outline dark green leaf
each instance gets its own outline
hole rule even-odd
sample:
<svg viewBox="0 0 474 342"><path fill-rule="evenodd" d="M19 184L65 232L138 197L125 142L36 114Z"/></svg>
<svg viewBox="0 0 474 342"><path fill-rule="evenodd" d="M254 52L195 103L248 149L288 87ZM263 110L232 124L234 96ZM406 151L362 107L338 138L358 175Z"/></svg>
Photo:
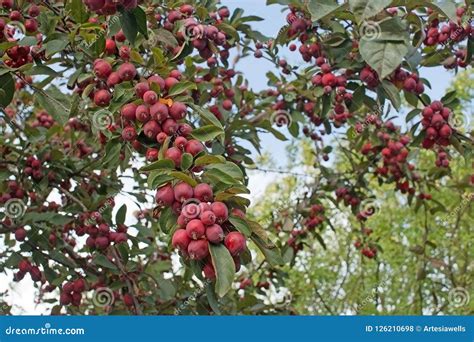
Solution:
<svg viewBox="0 0 474 342"><path fill-rule="evenodd" d="M220 297L223 297L231 288L235 273L235 265L231 255L226 247L222 244L217 245L209 244L210 252L216 275L215 293Z"/></svg>

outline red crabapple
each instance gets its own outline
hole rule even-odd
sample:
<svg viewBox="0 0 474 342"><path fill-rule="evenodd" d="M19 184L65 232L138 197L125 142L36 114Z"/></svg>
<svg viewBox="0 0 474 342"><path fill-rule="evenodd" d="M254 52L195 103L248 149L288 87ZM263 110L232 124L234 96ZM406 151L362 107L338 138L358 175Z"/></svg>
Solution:
<svg viewBox="0 0 474 342"><path fill-rule="evenodd" d="M206 258L209 254L209 250L208 241L206 240L194 240L189 243L188 249L188 253L191 259L196 260L202 260Z"/></svg>
<svg viewBox="0 0 474 342"><path fill-rule="evenodd" d="M215 243L216 244L221 242L224 238L224 234L223 230L221 226L217 224L214 224L206 228L206 237L211 243Z"/></svg>
<svg viewBox="0 0 474 342"><path fill-rule="evenodd" d="M187 233L185 229L177 229L173 235L172 240L172 245L174 248L178 248L182 251L187 251L189 243L191 242L191 240Z"/></svg>
<svg viewBox="0 0 474 342"><path fill-rule="evenodd" d="M228 209L226 205L222 202L213 202L211 205L211 209L214 213L216 217L217 221L217 222L221 223L227 220L228 218Z"/></svg>
<svg viewBox="0 0 474 342"><path fill-rule="evenodd" d="M235 256L239 254L245 250L246 246L246 241L244 236L239 232L230 232L225 238L225 242L224 240L225 245L231 254Z"/></svg>
<svg viewBox="0 0 474 342"><path fill-rule="evenodd" d="M194 219L190 221L189 221L186 226L186 231L189 237L194 240L198 240L199 239L205 235L206 229L202 222L198 219Z"/></svg>

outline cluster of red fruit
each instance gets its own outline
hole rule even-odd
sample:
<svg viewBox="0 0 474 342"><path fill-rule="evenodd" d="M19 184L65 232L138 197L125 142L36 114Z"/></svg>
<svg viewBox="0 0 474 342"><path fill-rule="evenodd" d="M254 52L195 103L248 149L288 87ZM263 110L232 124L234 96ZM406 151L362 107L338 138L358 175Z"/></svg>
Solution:
<svg viewBox="0 0 474 342"><path fill-rule="evenodd" d="M133 8L137 7L137 0L84 0L84 4L88 7L88 9L95 12L100 15L112 15L116 13L118 9L123 8L127 10L133 9Z"/></svg>
<svg viewBox="0 0 474 342"><path fill-rule="evenodd" d="M73 281L69 281L64 284L61 289L60 298L59 300L61 305L67 305L71 304L75 306L80 306L82 298L82 292L86 291L87 285L86 280L80 278Z"/></svg>
<svg viewBox="0 0 474 342"><path fill-rule="evenodd" d="M120 83L133 80L137 76L137 71L135 67L132 63L126 62L119 65L116 71L113 71L112 65L106 59L96 59L93 64L93 69L97 78L96 80L90 79L77 85L80 86L75 90L80 94L83 92L86 86L95 81L96 85L96 90L90 93L89 95L96 105L102 107L108 106L112 97L112 95L109 89Z"/></svg>
<svg viewBox="0 0 474 342"><path fill-rule="evenodd" d="M447 24L440 27L440 22L437 18L432 21L430 27L426 29L426 37L424 41L425 45L430 46L434 46L438 44L444 44L460 42L474 33L474 31L470 20L463 23L463 17L466 11L466 7L459 7L456 11L458 19L457 24L451 21Z"/></svg>
<svg viewBox="0 0 474 342"><path fill-rule="evenodd" d="M42 163L40 160L33 156L28 156L26 159L26 165L23 171L26 176L30 176L35 180L39 180L43 178Z"/></svg>
<svg viewBox="0 0 474 342"><path fill-rule="evenodd" d="M201 57L205 60L209 66L214 66L217 62L216 58L212 56L214 52L218 53L222 61L227 60L229 56L229 50L231 46L228 42L228 37L224 31L220 30L217 26L224 22L230 15L230 10L226 7L219 8L217 12L213 12L209 13L210 21L205 24L200 22L200 19L194 16L195 8L189 4L183 4L177 9L170 10L165 17L158 13L154 16L160 26L173 33L178 41L178 46L174 48L173 54L178 55L180 48L186 40L190 40L193 47L197 49ZM219 52L218 46L223 47Z"/></svg>
<svg viewBox="0 0 474 342"><path fill-rule="evenodd" d="M287 33L288 37L292 37L296 35L300 35L300 40L305 41L304 37L301 37L301 35L304 35L307 30L312 27L312 23L310 19L304 18L302 13L297 11L296 7L289 5L290 12L286 18L287 22L289 25L288 31Z"/></svg>
<svg viewBox="0 0 474 342"><path fill-rule="evenodd" d="M2 193L0 197L0 203L5 203L12 198L23 199L25 195L25 192L16 181L10 180L12 181L8 181L7 186L6 192Z"/></svg>
<svg viewBox="0 0 474 342"><path fill-rule="evenodd" d="M423 118L421 122L425 130L425 136L421 146L427 149L431 149L434 145L447 146L450 144L450 139L453 133L453 130L450 125L449 122L452 113L450 108L443 106L442 102L438 101L434 101L423 109L422 114ZM446 153L441 151L438 155L437 166L449 167L449 162Z"/></svg>
<svg viewBox="0 0 474 342"><path fill-rule="evenodd" d="M185 104L180 102L174 102L170 99L162 100L159 96L164 95L170 90L172 86L179 82L181 75L176 69L170 73L170 76L164 79L157 75L151 76L146 80L139 83L135 86L136 95L140 100L129 103L123 106L121 110L121 116L125 127L122 129L122 138L126 141L131 142L135 149L139 151L142 149L142 144L137 140L138 134L136 129L137 125L142 125L141 130L149 143L162 144L170 137L170 144L165 152L164 157L173 161L176 167L180 167L183 152L190 153L193 157L205 149L200 141L193 139L188 139L193 129L188 123L182 122L187 113L187 108ZM158 160L159 148L148 147L146 151L146 160L153 161Z"/></svg>
<svg viewBox="0 0 474 342"><path fill-rule="evenodd" d="M368 228L363 228L362 231L363 236L362 240L360 239L359 239L354 242L354 246L359 250L361 251L362 255L363 255L368 258L371 259L375 257L377 253L377 248L374 244L370 242L368 238L372 233L372 229Z"/></svg>
<svg viewBox="0 0 474 342"><path fill-rule="evenodd" d="M14 277L15 281L21 281L27 273L29 273L31 277L32 280L36 282L42 280L42 273L38 266L33 266L30 261L26 259L23 259L19 262L18 267L19 271L15 273Z"/></svg>
<svg viewBox="0 0 474 342"><path fill-rule="evenodd" d="M18 38L15 36L19 27L23 26L26 32L26 33L33 34L37 32L38 28L38 22L36 18L40 13L40 8L34 4L29 5L27 12L29 18L25 19L20 10L13 10L14 6L13 0L3 0L1 4L4 9L9 10L8 18L8 22L1 18L0 19L0 43L4 40L11 42L16 42ZM39 50L39 46L35 46L34 49L29 46L17 46L17 45L7 49L6 51L8 58L4 60L5 65L14 68L18 68L33 61L33 49ZM41 34L37 34L37 43L40 44L42 40Z"/></svg>
<svg viewBox="0 0 474 342"><path fill-rule="evenodd" d="M80 214L79 223L73 224L75 223L66 224L63 228L63 233L66 234L71 231L74 231L77 236L89 235L86 240L86 245L92 249L106 250L112 243L116 244L125 243L128 239L127 230L127 226L119 223L115 231L111 230L111 228L102 217L101 213L96 211L97 212L86 213Z"/></svg>
<svg viewBox="0 0 474 342"><path fill-rule="evenodd" d="M30 126L35 127L40 127L49 128L53 126L55 122L52 116L50 115L45 111L41 111L35 114L35 119Z"/></svg>
<svg viewBox="0 0 474 342"><path fill-rule="evenodd" d="M321 72L318 73L312 77L312 84L316 86L324 86L324 92L327 94L337 87L339 87L338 90L339 93L345 93L345 87L347 83L346 77L342 75L337 76L333 73L330 65L323 56L316 58L316 63L320 68Z"/></svg>
<svg viewBox="0 0 474 342"><path fill-rule="evenodd" d="M215 279L215 270L209 255L209 243L218 244L223 242L233 257L236 265L236 269L240 268L240 262L239 255L246 249L246 239L239 231L232 231L232 225L228 222L229 210L225 203L214 200L212 187L205 183L200 183L193 188L189 184L181 182L174 186L167 184L157 190L156 200L159 205L170 207L179 215L177 220L178 228L174 233L172 239L172 246L178 249L185 258L203 261L203 271L206 278ZM244 217L243 212L235 208L232 213L237 216Z"/></svg>
<svg viewBox="0 0 474 342"><path fill-rule="evenodd" d="M406 91L411 93L418 94L418 95L423 93L425 89L424 85L422 81L416 73L411 73L404 70L398 67L393 73L391 77L391 81L400 88L402 88Z"/></svg>
<svg viewBox="0 0 474 342"><path fill-rule="evenodd" d="M343 199L345 206L350 206L354 209L359 205L361 201L360 199L355 192L346 187L339 187L341 188L337 188L335 192L337 201L342 201Z"/></svg>
<svg viewBox="0 0 474 342"><path fill-rule="evenodd" d="M375 174L397 181L397 187L403 193L407 192L411 193L415 193L415 188L409 186L408 179L418 180L419 176L413 172L416 167L412 164L407 162L407 158L409 153L407 146L410 142L410 137L406 135L400 136L399 131L399 127L395 126L390 120L381 127L377 133L378 142L375 146L370 142L365 143L362 147L361 154L374 157L381 155L383 164L375 169Z"/></svg>
<svg viewBox="0 0 474 342"><path fill-rule="evenodd" d="M374 70L369 66L365 66L360 72L359 76L360 80L366 84L369 89L373 89L377 87L379 85L380 81L378 75L375 70Z"/></svg>

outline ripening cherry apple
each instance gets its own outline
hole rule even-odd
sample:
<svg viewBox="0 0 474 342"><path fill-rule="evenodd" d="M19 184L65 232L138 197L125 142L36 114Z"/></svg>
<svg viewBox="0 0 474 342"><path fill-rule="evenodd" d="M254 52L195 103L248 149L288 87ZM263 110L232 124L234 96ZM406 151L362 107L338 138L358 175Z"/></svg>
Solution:
<svg viewBox="0 0 474 342"><path fill-rule="evenodd" d="M244 251L246 247L246 241L244 236L239 232L230 232L225 238L225 239L224 243L226 247L233 256L237 255Z"/></svg>

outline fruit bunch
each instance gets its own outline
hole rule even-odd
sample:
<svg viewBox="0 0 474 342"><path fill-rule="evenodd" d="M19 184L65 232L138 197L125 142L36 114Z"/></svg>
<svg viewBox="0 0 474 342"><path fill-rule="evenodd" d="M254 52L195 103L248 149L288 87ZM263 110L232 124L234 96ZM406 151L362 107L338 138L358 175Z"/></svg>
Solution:
<svg viewBox="0 0 474 342"><path fill-rule="evenodd" d="M26 259L22 259L18 264L18 272L15 273L15 281L19 281L23 279L27 272L28 273L30 274L31 278L34 282L37 282L42 280L42 273L38 266L33 266L30 261Z"/></svg>
<svg viewBox="0 0 474 342"><path fill-rule="evenodd" d="M121 0L117 1L113 0L84 0L84 4L86 5L88 9L95 12L100 15L113 15L121 8L128 10L133 9L137 7L137 0Z"/></svg>
<svg viewBox="0 0 474 342"><path fill-rule="evenodd" d="M239 269L240 265L239 255L246 249L246 237L235 229L229 221L229 208L225 203L214 200L212 187L205 183L197 184L194 188L187 183L181 182L174 185L167 184L157 190L156 199L158 205L172 208L179 215L177 219L177 228L172 237L172 246L180 251L182 256L186 259L201 261L204 276L212 280L215 276L215 271L209 253L210 244L224 244L233 258L236 268ZM243 217L243 212L235 208L232 213L237 216Z"/></svg>
<svg viewBox="0 0 474 342"><path fill-rule="evenodd" d="M452 113L450 108L446 107L439 101L434 101L423 109L422 114L423 118L421 122L426 132L425 138L423 141L423 147L427 149L432 148L436 144L443 146L448 146L450 143L450 138L453 133L453 130L450 125L449 122Z"/></svg>
<svg viewBox="0 0 474 342"><path fill-rule="evenodd" d="M209 20L203 22L195 12L195 7L189 4L184 4L179 7L169 10L166 14L157 13L155 17L157 24L172 33L178 41L178 45L173 50L174 56L180 53L180 47L187 41L191 41L191 47L197 50L199 54L207 63L211 67L217 65L217 60L214 54L219 55L222 61L226 61L230 55L229 50L232 45L229 41L230 37L224 31L219 28L219 25L226 22L230 16L230 10L226 7L221 7L215 12L209 13Z"/></svg>
<svg viewBox="0 0 474 342"><path fill-rule="evenodd" d="M86 291L87 285L86 281L82 278L80 278L73 281L69 281L63 284L61 290L59 301L61 305L67 305L71 304L75 306L80 306L82 298L82 292Z"/></svg>
<svg viewBox="0 0 474 342"><path fill-rule="evenodd" d="M25 191L17 181L12 180L7 182L5 191L1 194L0 199L0 203L4 204L5 203L11 199L15 198L19 199L23 199L25 195Z"/></svg>
<svg viewBox="0 0 474 342"><path fill-rule="evenodd" d="M36 57L35 51L37 51L41 48L42 36L38 31L38 22L36 18L40 13L40 7L33 3L27 4L22 9L14 6L13 0L3 0L1 3L1 7L9 13L4 18L0 18L0 42L6 41L12 43L17 43L23 34L36 35L37 45L31 46L20 46L16 45L9 47L6 51L7 57L4 61L4 64L12 68L18 68L28 63L32 63L34 57ZM25 17L22 13L27 14L27 20Z"/></svg>

